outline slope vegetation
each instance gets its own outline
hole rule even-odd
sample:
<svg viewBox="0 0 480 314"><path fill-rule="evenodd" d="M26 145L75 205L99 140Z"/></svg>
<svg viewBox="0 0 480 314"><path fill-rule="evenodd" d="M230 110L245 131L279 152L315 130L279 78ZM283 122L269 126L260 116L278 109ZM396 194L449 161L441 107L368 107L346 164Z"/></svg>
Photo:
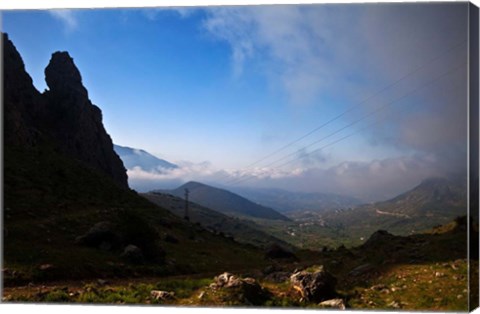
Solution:
<svg viewBox="0 0 480 314"><path fill-rule="evenodd" d="M265 248L275 243L292 249L291 245L260 230L254 227L251 221L247 221L242 219L228 216L197 204L193 202L189 202L189 220L193 223L198 223L207 229L215 233L220 233L233 238L238 242L251 244L258 247ZM177 216L183 218L185 215L185 200L169 194L154 192L140 194L153 203L160 205L167 209Z"/></svg>

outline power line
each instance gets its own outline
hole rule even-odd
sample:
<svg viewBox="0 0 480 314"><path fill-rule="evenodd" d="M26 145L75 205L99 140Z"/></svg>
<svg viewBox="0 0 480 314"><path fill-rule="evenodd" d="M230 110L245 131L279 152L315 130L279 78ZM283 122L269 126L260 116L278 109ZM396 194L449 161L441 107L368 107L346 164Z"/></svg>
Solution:
<svg viewBox="0 0 480 314"><path fill-rule="evenodd" d="M248 169L257 164L273 156L291 146L297 143L307 137L316 132L335 121L339 119L343 116L352 111L361 105L365 103L389 89L398 84L407 78L417 73L422 69L438 60L448 53L462 46L467 40L463 40L444 51L440 54L412 70L395 81L386 86L381 89L360 102L349 106L346 110L310 131L298 138L288 143L280 148L269 154L259 159L243 168L244 170ZM226 177L230 175L228 174L226 176L224 175L221 177Z"/></svg>
<svg viewBox="0 0 480 314"><path fill-rule="evenodd" d="M386 108L386 107L406 98L412 94L426 87L452 72L454 72L466 64L464 61L460 65L452 68L431 80L419 86L398 98L378 108L374 111L353 122L330 134L325 137L310 144L301 148L300 150L311 146L320 142L361 121ZM306 156L317 152L325 148L348 138L366 129L371 127L380 121L376 121L375 123L370 124L366 127L359 130L328 144L320 148L301 156L302 158ZM227 184L237 184L254 178L255 176L251 175L247 175L246 179L241 177L226 183ZM298 152L298 150L281 158L267 165L267 167L271 165L287 158ZM280 168L300 158L298 157L293 159L273 168L274 169Z"/></svg>

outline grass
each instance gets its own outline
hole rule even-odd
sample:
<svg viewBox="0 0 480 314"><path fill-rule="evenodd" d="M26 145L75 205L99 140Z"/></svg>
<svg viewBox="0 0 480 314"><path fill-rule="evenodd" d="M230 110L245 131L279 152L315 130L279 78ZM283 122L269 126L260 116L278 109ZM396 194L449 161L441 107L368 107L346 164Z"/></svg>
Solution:
<svg viewBox="0 0 480 314"><path fill-rule="evenodd" d="M355 308L376 309L381 308L417 310L454 311L467 311L467 264L465 260L459 260L452 263L442 263L419 265L398 265L389 269L384 270L381 275L372 282L370 287L356 287L355 294L349 291L353 296L350 300L350 305ZM382 287L376 289L371 287ZM454 264L456 269L452 268Z"/></svg>
<svg viewBox="0 0 480 314"><path fill-rule="evenodd" d="M202 228L178 218L166 210L148 201L134 192L121 189L110 179L77 161L62 155L45 143L34 148L6 147L4 153L5 163L5 218L4 267L8 269L4 284L13 285L60 280L138 276L170 276L179 274L209 273L265 266L262 251L252 246L240 244L224 237L210 233ZM107 251L75 245L75 239L86 232L95 224L107 220L122 234L124 245L135 244L141 248L147 260L143 265L132 265L121 258L122 248ZM178 243L164 241L167 234L176 238ZM42 265L53 265L47 270L41 270Z"/></svg>

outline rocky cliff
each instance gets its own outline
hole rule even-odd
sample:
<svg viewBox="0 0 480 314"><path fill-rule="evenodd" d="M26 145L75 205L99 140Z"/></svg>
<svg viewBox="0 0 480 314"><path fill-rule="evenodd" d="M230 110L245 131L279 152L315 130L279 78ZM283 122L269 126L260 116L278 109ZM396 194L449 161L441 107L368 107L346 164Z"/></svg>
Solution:
<svg viewBox="0 0 480 314"><path fill-rule="evenodd" d="M45 142L53 144L58 151L83 162L87 165L109 176L121 187L128 188L127 176L125 167L113 148L112 140L103 126L101 110L89 100L87 90L83 85L80 73L69 54L65 52L55 52L45 70L46 82L49 89L42 94L38 92L32 84L32 80L26 71L22 58L11 41L6 34L2 34L4 70L4 114L5 118L4 137L5 146L13 146L17 145L29 147L38 145Z"/></svg>

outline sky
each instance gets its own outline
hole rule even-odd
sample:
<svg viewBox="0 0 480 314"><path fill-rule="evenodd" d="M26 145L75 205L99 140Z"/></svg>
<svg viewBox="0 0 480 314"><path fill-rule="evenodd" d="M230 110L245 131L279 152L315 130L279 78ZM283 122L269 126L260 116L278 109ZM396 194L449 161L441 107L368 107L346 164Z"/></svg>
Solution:
<svg viewBox="0 0 480 314"><path fill-rule="evenodd" d="M150 172L137 168L128 171L130 186L136 189L171 188L191 179L222 186L276 187L296 191L337 193L351 195L367 201L386 199L411 188L427 177L466 174L467 146L467 3L390 3L386 4L340 4L196 7L187 8L86 9L3 11L1 29L8 34L20 53L37 89L45 91L44 70L54 51L68 51L79 69L91 100L102 110L105 127L116 144L142 149L181 167L170 171Z"/></svg>

